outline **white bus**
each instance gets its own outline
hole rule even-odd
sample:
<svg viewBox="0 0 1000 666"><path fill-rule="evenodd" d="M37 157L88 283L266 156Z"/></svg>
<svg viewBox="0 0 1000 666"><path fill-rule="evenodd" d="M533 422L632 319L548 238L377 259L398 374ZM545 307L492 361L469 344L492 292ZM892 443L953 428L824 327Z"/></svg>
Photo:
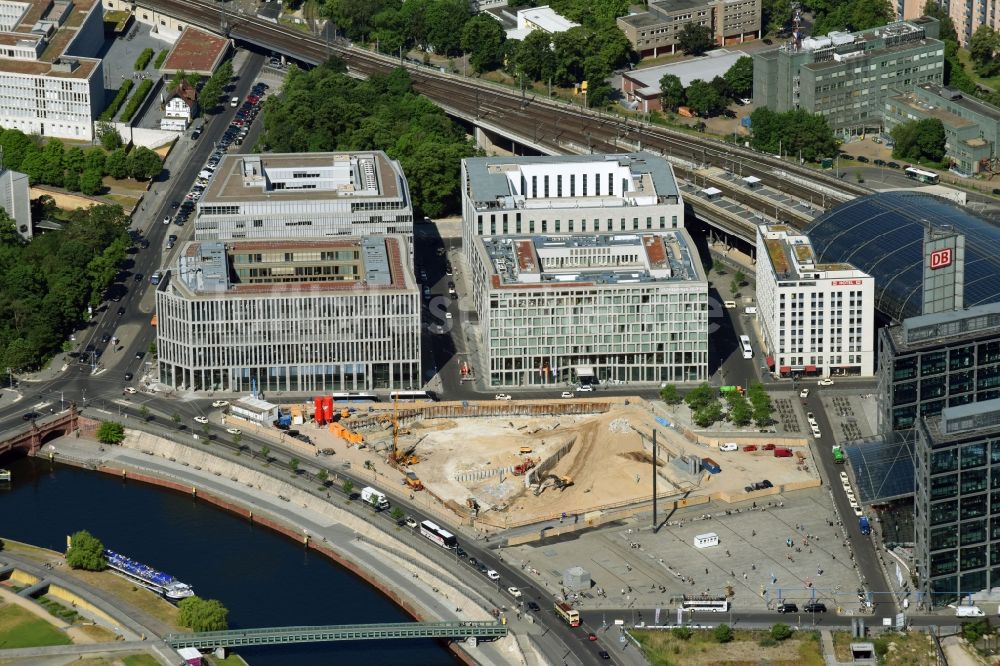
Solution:
<svg viewBox="0 0 1000 666"><path fill-rule="evenodd" d="M928 184L939 184L939 176L935 173L911 167L907 167L904 172L907 177Z"/></svg>
<svg viewBox="0 0 1000 666"><path fill-rule="evenodd" d="M429 391L415 390L401 390L390 392L389 396L390 402L432 402L436 400L435 394Z"/></svg>
<svg viewBox="0 0 1000 666"><path fill-rule="evenodd" d="M742 353L744 359L751 359L753 356L753 351L751 346L750 339L747 335L741 335L739 339Z"/></svg>
<svg viewBox="0 0 1000 666"><path fill-rule="evenodd" d="M682 602L682 609L687 612L729 612L729 601L726 599L720 599L700 597L688 596Z"/></svg>
<svg viewBox="0 0 1000 666"><path fill-rule="evenodd" d="M456 537L452 534L430 521L425 520L420 525L420 534L441 546L448 549L452 549L457 548L458 544Z"/></svg>

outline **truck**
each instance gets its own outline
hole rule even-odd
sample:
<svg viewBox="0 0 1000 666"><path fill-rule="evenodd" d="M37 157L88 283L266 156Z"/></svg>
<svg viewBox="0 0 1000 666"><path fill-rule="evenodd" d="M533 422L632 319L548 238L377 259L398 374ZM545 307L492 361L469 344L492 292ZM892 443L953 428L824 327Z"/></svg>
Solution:
<svg viewBox="0 0 1000 666"><path fill-rule="evenodd" d="M861 516L859 519L859 527L861 534L866 536L871 534L871 528L869 520L866 516Z"/></svg>
<svg viewBox="0 0 1000 666"><path fill-rule="evenodd" d="M956 617L982 617L986 614L981 609L975 606L967 606L963 605L956 608Z"/></svg>
<svg viewBox="0 0 1000 666"><path fill-rule="evenodd" d="M832 454L835 464L845 464L845 455L842 448L839 446L832 446Z"/></svg>
<svg viewBox="0 0 1000 666"><path fill-rule="evenodd" d="M703 458L701 462L702 462L702 467L708 471L712 474L717 474L721 472L721 468L717 462L710 458Z"/></svg>
<svg viewBox="0 0 1000 666"><path fill-rule="evenodd" d="M773 456L781 458L782 457L792 457L792 452L789 448L783 447L775 447L773 450Z"/></svg>
<svg viewBox="0 0 1000 666"><path fill-rule="evenodd" d="M382 511L389 508L390 504L385 494L372 487L364 487L361 492L361 500L371 505L378 511Z"/></svg>

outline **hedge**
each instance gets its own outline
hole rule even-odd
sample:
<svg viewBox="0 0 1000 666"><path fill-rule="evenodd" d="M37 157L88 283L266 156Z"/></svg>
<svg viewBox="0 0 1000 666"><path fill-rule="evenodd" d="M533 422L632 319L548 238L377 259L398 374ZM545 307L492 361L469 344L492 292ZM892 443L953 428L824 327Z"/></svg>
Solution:
<svg viewBox="0 0 1000 666"><path fill-rule="evenodd" d="M153 86L153 80L145 79L140 84L135 94L131 97L122 114L122 121L129 122Z"/></svg>
<svg viewBox="0 0 1000 666"><path fill-rule="evenodd" d="M134 67L136 71L140 71L144 70L154 55L154 52L152 48L145 48L140 54L135 62Z"/></svg>
<svg viewBox="0 0 1000 666"><path fill-rule="evenodd" d="M115 97L105 110L99 115L99 120L104 121L109 121L113 120L121 106L131 89L134 85L134 81L126 79L124 80Z"/></svg>
<svg viewBox="0 0 1000 666"><path fill-rule="evenodd" d="M159 52L156 58L154 65L156 69L160 69L165 61L169 52L169 49L164 49Z"/></svg>

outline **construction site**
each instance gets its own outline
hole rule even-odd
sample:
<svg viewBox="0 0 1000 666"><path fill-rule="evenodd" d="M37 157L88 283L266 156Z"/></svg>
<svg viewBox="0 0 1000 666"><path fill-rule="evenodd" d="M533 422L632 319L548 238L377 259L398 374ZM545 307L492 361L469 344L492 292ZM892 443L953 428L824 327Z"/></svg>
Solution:
<svg viewBox="0 0 1000 666"><path fill-rule="evenodd" d="M657 415L652 404L638 398L608 400L527 401L464 403L379 404L323 411L320 404L307 430L318 452L334 453L348 461L435 497L469 525L499 529L566 517L591 523L603 516L646 504L652 499L653 437L657 436L657 495L661 500L687 506L711 501L730 502L818 485L819 481L806 441L753 433L707 438L671 423L669 415ZM293 407L298 415L310 411Z"/></svg>

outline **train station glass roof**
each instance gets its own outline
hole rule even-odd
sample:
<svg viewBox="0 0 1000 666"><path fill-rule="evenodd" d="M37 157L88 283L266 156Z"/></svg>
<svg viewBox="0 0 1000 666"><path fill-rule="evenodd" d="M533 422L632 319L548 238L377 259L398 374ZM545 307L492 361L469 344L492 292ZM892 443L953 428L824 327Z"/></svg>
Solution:
<svg viewBox="0 0 1000 666"><path fill-rule="evenodd" d="M841 205L818 218L805 229L821 263L849 263L875 277L876 310L896 321L921 314L922 250L924 230L927 225L951 225L957 232L965 235L965 307L1000 301L1000 227L950 202L929 194L909 191L891 191L864 196Z"/></svg>

